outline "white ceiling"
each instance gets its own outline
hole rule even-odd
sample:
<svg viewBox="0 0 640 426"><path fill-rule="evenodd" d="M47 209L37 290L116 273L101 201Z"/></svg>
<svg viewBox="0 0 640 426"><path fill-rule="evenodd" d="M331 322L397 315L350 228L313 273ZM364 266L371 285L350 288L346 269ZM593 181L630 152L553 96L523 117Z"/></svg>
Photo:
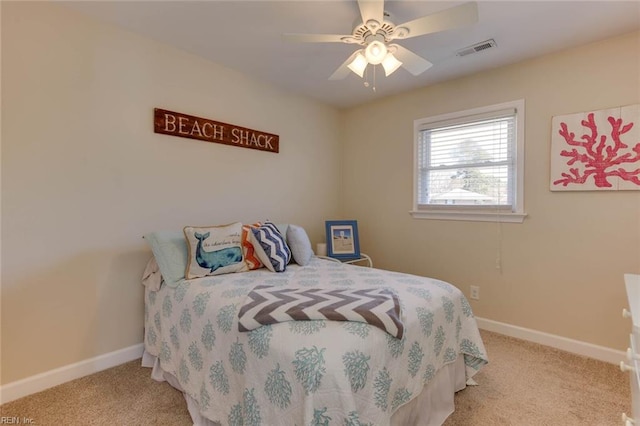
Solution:
<svg viewBox="0 0 640 426"><path fill-rule="evenodd" d="M394 94L533 57L629 32L640 28L640 1L478 1L479 22L472 26L404 40L398 43L431 61L435 65L420 76L413 76L402 68L387 78L381 71L377 71L376 92L364 86L364 80L352 73L344 80L328 81L329 77L358 47L340 43L293 43L281 40L282 33L350 34L355 22L360 17L356 0L302 1L236 1L96 1L62 2L65 6L132 31L175 46L294 93L311 97L337 107L349 107ZM385 9L397 24L465 3L458 1L397 1L387 1ZM488 39L495 39L498 48L463 57L457 57L454 51Z"/></svg>

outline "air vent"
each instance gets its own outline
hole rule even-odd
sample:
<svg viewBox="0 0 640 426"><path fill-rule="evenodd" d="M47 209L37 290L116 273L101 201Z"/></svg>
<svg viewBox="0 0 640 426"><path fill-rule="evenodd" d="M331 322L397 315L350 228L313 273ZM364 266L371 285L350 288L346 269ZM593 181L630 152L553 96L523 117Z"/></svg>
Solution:
<svg viewBox="0 0 640 426"><path fill-rule="evenodd" d="M497 47L495 40L491 39L484 41L468 47L461 49L456 52L457 56L461 56L460 57L484 51L488 49Z"/></svg>

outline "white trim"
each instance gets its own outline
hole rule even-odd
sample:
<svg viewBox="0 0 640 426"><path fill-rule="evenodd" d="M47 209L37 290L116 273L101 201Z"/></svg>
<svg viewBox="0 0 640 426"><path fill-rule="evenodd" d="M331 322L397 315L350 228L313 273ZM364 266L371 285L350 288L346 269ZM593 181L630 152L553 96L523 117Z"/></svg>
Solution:
<svg viewBox="0 0 640 426"><path fill-rule="evenodd" d="M512 116L518 112L517 106L509 102L492 106L488 106L476 108L460 112L447 113L436 116L420 119L414 121L419 131L436 129L442 127L446 127L468 123L470 121L479 121L505 118ZM500 110L500 105L508 105L508 108Z"/></svg>
<svg viewBox="0 0 640 426"><path fill-rule="evenodd" d="M548 346L568 352L613 364L619 365L620 361L626 359L626 353L622 351L600 346L585 342L571 339L560 336L521 327L492 320L475 317L479 328L485 330Z"/></svg>
<svg viewBox="0 0 640 426"><path fill-rule="evenodd" d="M136 359L141 357L145 346L141 343L135 345L89 359L65 366L6 384L0 387L0 405L38 392L39 392L69 381L89 375Z"/></svg>
<svg viewBox="0 0 640 426"><path fill-rule="evenodd" d="M425 219L446 220L469 221L495 222L506 223L523 223L524 219L527 215L526 213L494 213L474 211L457 211L413 210L409 212L414 219Z"/></svg>

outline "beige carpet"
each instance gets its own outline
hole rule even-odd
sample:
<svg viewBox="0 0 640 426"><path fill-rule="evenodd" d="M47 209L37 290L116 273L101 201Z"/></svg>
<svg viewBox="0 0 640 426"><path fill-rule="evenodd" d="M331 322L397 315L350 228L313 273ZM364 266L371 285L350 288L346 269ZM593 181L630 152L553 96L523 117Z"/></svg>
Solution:
<svg viewBox="0 0 640 426"><path fill-rule="evenodd" d="M561 351L488 332L481 331L491 362L476 376L479 386L467 388L456 395L456 412L446 421L445 426L487 426L491 425L536 426L590 426L621 425L620 416L623 411L630 412L630 394L628 373L622 373L616 366L569 354ZM16 416L30 418L37 425L155 425L188 426L192 424L182 395L167 384L153 381L150 377L150 369L142 368L138 360L61 385L37 394L0 406L0 416Z"/></svg>

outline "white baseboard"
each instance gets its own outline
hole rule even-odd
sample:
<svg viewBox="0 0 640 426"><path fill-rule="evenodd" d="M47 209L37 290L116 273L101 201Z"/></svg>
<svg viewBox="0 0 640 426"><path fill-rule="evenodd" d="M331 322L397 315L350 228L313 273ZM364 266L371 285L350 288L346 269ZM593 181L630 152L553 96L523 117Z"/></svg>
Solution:
<svg viewBox="0 0 640 426"><path fill-rule="evenodd" d="M21 380L9 383L0 387L0 405L47 389L69 381L113 367L136 359L141 357L145 346L141 343L129 347L72 364L29 377Z"/></svg>
<svg viewBox="0 0 640 426"><path fill-rule="evenodd" d="M613 364L617 364L626 359L626 353L621 351L559 336L492 320L481 318L476 318L478 326L481 329L494 332L508 336L548 346L568 352Z"/></svg>

